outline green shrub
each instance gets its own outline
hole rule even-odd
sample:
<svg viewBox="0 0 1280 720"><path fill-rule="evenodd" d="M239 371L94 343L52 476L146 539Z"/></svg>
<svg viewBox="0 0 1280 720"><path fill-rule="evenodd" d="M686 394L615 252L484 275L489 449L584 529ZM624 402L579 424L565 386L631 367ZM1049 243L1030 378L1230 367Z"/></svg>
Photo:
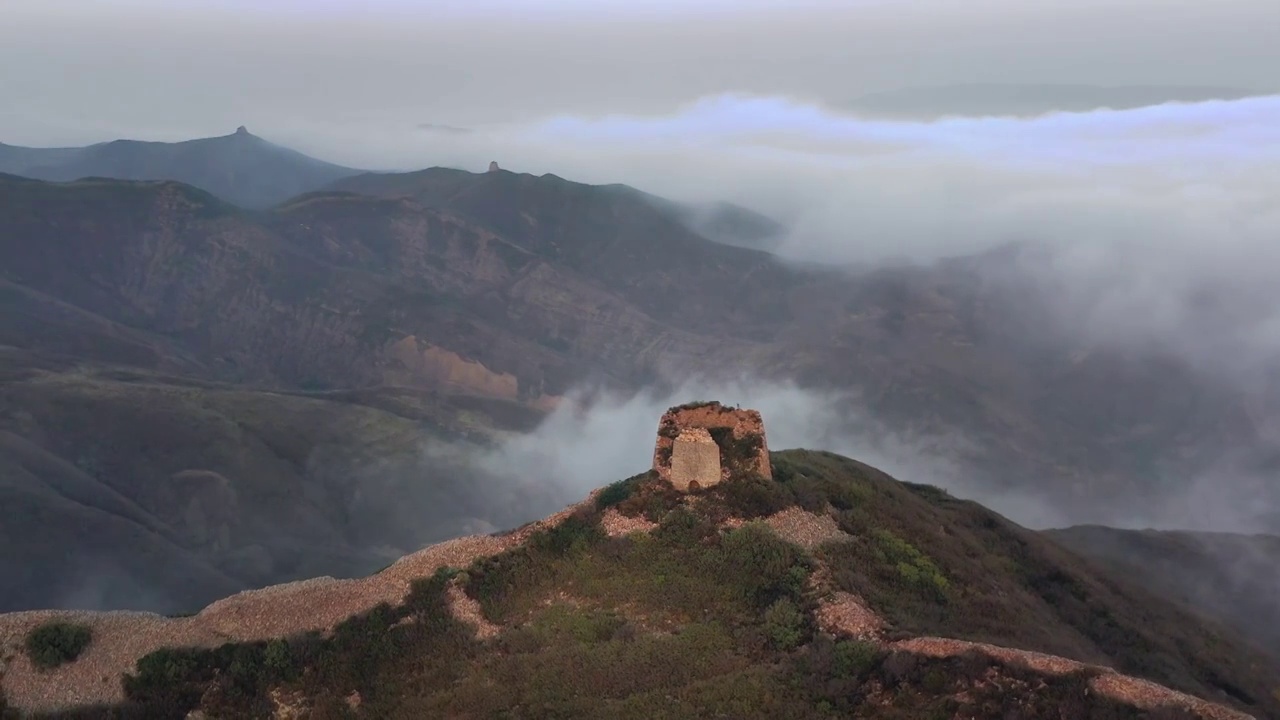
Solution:
<svg viewBox="0 0 1280 720"><path fill-rule="evenodd" d="M789 484L802 475L796 467L794 463L784 458L771 454L770 459L771 474L774 480L785 484Z"/></svg>
<svg viewBox="0 0 1280 720"><path fill-rule="evenodd" d="M81 655L92 642L92 629L87 625L62 621L52 621L39 626L27 634L25 642L25 651L34 666L42 670L48 670L73 661Z"/></svg>
<svg viewBox="0 0 1280 720"><path fill-rule="evenodd" d="M795 497L786 485L756 476L731 479L714 487L713 492L733 513L746 519L766 517L796 505Z"/></svg>
<svg viewBox="0 0 1280 720"><path fill-rule="evenodd" d="M216 649L166 648L152 652L137 661L136 673L124 676L125 696L131 701L163 715L181 717L199 705L208 683L218 674L229 667L234 646L224 646Z"/></svg>
<svg viewBox="0 0 1280 720"><path fill-rule="evenodd" d="M718 534L718 528L698 514L682 506L668 512L653 532L654 537L662 541L670 547L683 548L693 547Z"/></svg>
<svg viewBox="0 0 1280 720"><path fill-rule="evenodd" d="M749 434L741 438L735 437L731 428L725 427L715 427L707 430L720 449L723 462L728 469L731 478L741 478L750 476L759 453L763 445L763 437L757 434Z"/></svg>
<svg viewBox="0 0 1280 720"><path fill-rule="evenodd" d="M779 598L786 597L800 601L808 571L806 560L800 548L779 538L768 526L758 522L752 522L729 532L723 537L721 566L726 581L742 589L746 599L762 609Z"/></svg>
<svg viewBox="0 0 1280 720"><path fill-rule="evenodd" d="M912 545L886 530L877 530L874 535L878 542L880 551L885 561L894 566L903 582L909 585L925 588L937 595L939 599L945 599L950 583L931 559Z"/></svg>
<svg viewBox="0 0 1280 720"><path fill-rule="evenodd" d="M597 509L603 510L621 503L632 497L640 486L643 480L647 477L648 472L615 482L603 488L596 498L595 504Z"/></svg>
<svg viewBox="0 0 1280 720"><path fill-rule="evenodd" d="M786 484L795 500L795 504L808 512L817 513L825 512L829 500L826 493L824 484L816 480L802 476L794 476Z"/></svg>
<svg viewBox="0 0 1280 720"><path fill-rule="evenodd" d="M263 642L225 644L217 648L165 648L139 659L136 673L125 677L124 692L131 703L155 717L180 717L201 703L207 689L216 682L222 691L207 709L221 717L259 717L271 714L267 689L285 682L300 682L314 689L345 693L355 690L372 699L386 669L415 648L428 653L437 653L449 663L470 651L470 636L447 611L445 590L459 570L443 567L430 577L414 580L405 603L395 608L385 603L340 622L327 639L317 632Z"/></svg>
<svg viewBox="0 0 1280 720"><path fill-rule="evenodd" d="M903 481L901 485L919 496L936 504L950 502L954 502L955 498L946 490L933 485L913 483Z"/></svg>
<svg viewBox="0 0 1280 720"><path fill-rule="evenodd" d="M858 640L843 640L835 643L834 652L835 672L842 675L863 676L872 671L884 658L884 653L874 643Z"/></svg>
<svg viewBox="0 0 1280 720"><path fill-rule="evenodd" d="M827 500L832 506L841 511L849 511L867 502L871 495L871 491L865 486L847 480L843 481L827 479L820 483Z"/></svg>
<svg viewBox="0 0 1280 720"><path fill-rule="evenodd" d="M405 599L403 614L421 616L435 614L447 611L447 587L450 581L457 577L464 575L463 571L450 567L440 567L431 577L414 579L411 583L409 592Z"/></svg>
<svg viewBox="0 0 1280 720"><path fill-rule="evenodd" d="M555 556L560 556L581 551L599 542L605 535L598 523L598 516L579 513L575 513L553 527L531 535L526 545L536 551L548 553Z"/></svg>
<svg viewBox="0 0 1280 720"><path fill-rule="evenodd" d="M617 504L617 509L622 515L630 517L642 516L651 522L660 523L665 514L681 504L685 495L666 482L659 480L654 474L646 474L640 482L632 496Z"/></svg>
<svg viewBox="0 0 1280 720"><path fill-rule="evenodd" d="M806 639L805 617L793 601L785 597L779 599L767 608L763 617L765 634L776 649L784 651L790 651L800 646Z"/></svg>
<svg viewBox="0 0 1280 720"><path fill-rule="evenodd" d="M809 643L792 663L789 675L793 684L817 707L829 714L848 717L861 706L864 685L879 668L887 654L871 643L854 640L835 640L821 633Z"/></svg>
<svg viewBox="0 0 1280 720"><path fill-rule="evenodd" d="M278 677L289 679L293 672L294 668L293 658L288 643L280 639L275 639L268 643L264 652L264 666L269 673Z"/></svg>
<svg viewBox="0 0 1280 720"><path fill-rule="evenodd" d="M718 401L692 401L670 408L667 412L675 412L702 408L719 404Z"/></svg>

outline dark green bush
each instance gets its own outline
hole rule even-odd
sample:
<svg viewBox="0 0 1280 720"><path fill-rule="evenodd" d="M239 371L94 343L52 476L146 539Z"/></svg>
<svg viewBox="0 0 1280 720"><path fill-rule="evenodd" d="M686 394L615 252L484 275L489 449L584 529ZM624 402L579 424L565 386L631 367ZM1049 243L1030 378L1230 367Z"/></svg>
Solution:
<svg viewBox="0 0 1280 720"><path fill-rule="evenodd" d="M718 401L692 401L670 408L668 412L672 412L696 409L719 404Z"/></svg>
<svg viewBox="0 0 1280 720"><path fill-rule="evenodd" d="M596 514L575 513L553 527L536 533L529 537L527 545L532 550L559 556L585 549L603 539L605 535L601 529Z"/></svg>
<svg viewBox="0 0 1280 720"><path fill-rule="evenodd" d="M51 621L35 628L26 635L25 651L34 666L43 671L74 661L88 648L92 641L92 630L87 625L62 621Z"/></svg>
<svg viewBox="0 0 1280 720"><path fill-rule="evenodd" d="M903 481L901 485L914 493L927 500L938 503L954 502L956 499L946 490L933 485L913 483Z"/></svg>
<svg viewBox="0 0 1280 720"><path fill-rule="evenodd" d="M802 651L792 666L792 680L810 701L832 713L848 714L860 705L863 697L863 687L885 658L885 653L872 643L852 640L836 640L825 635L818 635Z"/></svg>
<svg viewBox="0 0 1280 720"><path fill-rule="evenodd" d="M666 482L657 479L656 475L646 474L639 483L634 493L628 498L616 505L619 512L625 516L632 517L642 516L652 522L660 522L667 512L680 505L685 495Z"/></svg>
<svg viewBox="0 0 1280 720"><path fill-rule="evenodd" d="M850 481L843 481L827 479L821 483L822 491L829 503L839 511L846 511L851 510L862 505L867 501L871 494L868 488Z"/></svg>
<svg viewBox="0 0 1280 720"><path fill-rule="evenodd" d="M767 607L779 598L786 597L798 601L802 599L805 579L808 572L806 560L800 548L779 538L770 528L762 523L749 523L726 534L723 539L721 567L725 581L743 589L747 599L760 609Z"/></svg>
<svg viewBox="0 0 1280 720"><path fill-rule="evenodd" d="M718 528L700 515L684 507L677 507L666 514L653 533L655 538L659 539L671 547L693 547L718 534Z"/></svg>
<svg viewBox="0 0 1280 720"><path fill-rule="evenodd" d="M723 463L728 469L731 478L742 478L752 475L756 459L763 445L763 437L757 434L750 434L740 438L735 437L731 428L725 427L715 427L707 430L720 449Z"/></svg>
<svg viewBox="0 0 1280 720"><path fill-rule="evenodd" d="M807 639L806 620L803 614L793 601L785 597L777 600L765 610L763 618L765 634L776 649L784 651L790 651L800 646Z"/></svg>
<svg viewBox="0 0 1280 720"><path fill-rule="evenodd" d="M500 616L499 609L508 598L530 583L536 575L538 566L531 552L526 548L519 548L476 560L467 570L467 578L464 590L468 596L479 602L485 617L492 621Z"/></svg>
<svg viewBox="0 0 1280 720"><path fill-rule="evenodd" d="M411 582L410 590L404 604L403 612L404 616L437 613L445 608L447 588L450 581L462 574L460 569L448 567L441 567L433 575L427 578L417 578Z"/></svg>
<svg viewBox="0 0 1280 720"><path fill-rule="evenodd" d="M713 488L714 497L718 498L735 514L746 519L766 517L796 505L796 499L787 486L777 482L755 476L731 479Z"/></svg>
<svg viewBox="0 0 1280 720"><path fill-rule="evenodd" d="M795 500L795 504L808 512L821 513L826 511L829 500L823 483L803 476L795 476L786 484Z"/></svg>
<svg viewBox="0 0 1280 720"><path fill-rule="evenodd" d="M901 581L909 586L920 587L933 594L938 601L946 601L950 583L933 561L914 546L887 530L878 530L873 534L878 542L880 555L886 562L894 566Z"/></svg>
<svg viewBox="0 0 1280 720"><path fill-rule="evenodd" d="M603 488L596 498L596 509L603 510L623 502L633 496L643 481L647 477L648 472L615 482Z"/></svg>
<svg viewBox="0 0 1280 720"><path fill-rule="evenodd" d="M444 567L431 577L415 580L405 603L397 607L384 603L339 623L327 639L317 632L266 642L227 644L217 648L162 649L139 659L136 674L126 676L123 689L140 717L182 717L199 704L218 717L264 717L272 714L268 689L287 682L300 684L307 693L319 700L334 692L341 698L356 690L368 704L377 702L381 694L395 691L385 678L407 656L436 658L436 670L467 660L474 643L469 630L453 619L445 603L448 583L459 571Z"/></svg>

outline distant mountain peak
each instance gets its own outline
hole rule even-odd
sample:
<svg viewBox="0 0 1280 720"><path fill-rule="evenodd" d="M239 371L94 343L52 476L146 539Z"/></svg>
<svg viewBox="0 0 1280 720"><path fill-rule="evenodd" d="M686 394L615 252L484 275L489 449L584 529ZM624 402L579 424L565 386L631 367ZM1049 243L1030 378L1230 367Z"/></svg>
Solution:
<svg viewBox="0 0 1280 720"><path fill-rule="evenodd" d="M264 208L324 187L338 179L357 174L359 170L343 167L312 158L253 134L241 124L233 133L176 142L121 139L78 148L0 148L0 172L57 182L93 177L127 180L169 180L189 184L242 207Z"/></svg>

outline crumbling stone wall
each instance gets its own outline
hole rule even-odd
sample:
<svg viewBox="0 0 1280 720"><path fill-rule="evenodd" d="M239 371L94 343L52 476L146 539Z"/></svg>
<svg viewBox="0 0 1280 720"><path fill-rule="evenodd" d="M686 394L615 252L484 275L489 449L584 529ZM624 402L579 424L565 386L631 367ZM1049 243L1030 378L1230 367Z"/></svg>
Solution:
<svg viewBox="0 0 1280 720"><path fill-rule="evenodd" d="M683 491L711 486L720 482L722 478L720 450L708 431L703 428L687 428L680 431L674 441L671 456L670 481L673 486Z"/></svg>
<svg viewBox="0 0 1280 720"><path fill-rule="evenodd" d="M717 402L683 404L669 409L660 420L652 470L661 478L681 490L691 490L690 483L695 481L698 487L706 487L731 478L755 475L772 479L762 417L758 411L726 407ZM705 439L709 439L717 451L718 479L714 480L706 468L711 465ZM680 453L687 456L677 462L675 458L677 445L681 447ZM705 445L700 450L693 445Z"/></svg>

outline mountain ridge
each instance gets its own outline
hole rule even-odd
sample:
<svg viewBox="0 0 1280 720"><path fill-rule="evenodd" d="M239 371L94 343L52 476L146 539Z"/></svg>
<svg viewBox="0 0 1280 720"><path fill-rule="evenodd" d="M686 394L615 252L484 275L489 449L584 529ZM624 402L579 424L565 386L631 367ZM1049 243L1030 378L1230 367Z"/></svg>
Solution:
<svg viewBox="0 0 1280 720"><path fill-rule="evenodd" d="M679 385L687 378L791 382L812 391L848 398L834 407L842 433L866 433L865 418L906 437L963 429L984 455L961 459L989 493L1029 487L1063 507L1116 508L1177 489L1222 447L1248 446L1258 434L1237 394L1171 358L1097 349L1088 353L1046 332L1053 318L1027 287L999 283L1003 254L928 268L887 268L855 274L789 267L766 253L725 246L695 235L632 193L503 173L475 184L467 204L435 209L397 190L394 196L311 194L267 211L244 210L193 187L170 181L5 181L0 192L0 294L10 312L0 315L0 427L85 470L172 521L173 505L141 489L191 469L217 471L242 493L261 493L255 484L298 483L323 498L328 527L344 522L335 505L350 481L326 478L307 463L327 445L298 449L290 442L222 431L223 425L257 428L273 417L301 438L330 437L307 430L308 411L281 415L275 397L291 409L322 402L336 416L375 411L370 429L430 419L415 442L428 443L444 426L484 434L483 426L529 429L570 392L597 386L623 393ZM217 449L199 457L167 457L155 450L171 430L137 415L146 403L162 401L173 426L213 435L191 442ZM299 550L279 537L283 558L264 561L262 536L249 534L235 567L291 567ZM156 434L145 442L120 435L118 426L83 421L88 406ZM73 436L90 448L127 448L103 462L57 439ZM210 383L239 386L248 392L230 405ZM482 215L508 195L517 199L492 222ZM571 222L556 219L568 202L587 205ZM522 212L542 222L540 234L524 233ZM1168 448L1178 448L1177 464L1152 467ZM335 560L335 575L360 571L347 560ZM407 443L393 453L407 472ZM410 543L422 538L399 528Z"/></svg>
<svg viewBox="0 0 1280 720"><path fill-rule="evenodd" d="M778 570L757 558L744 567L771 591L741 608L765 607L766 649L742 650L741 663L780 662L779 669L689 670L708 681L745 671L771 687L793 666L811 668L833 646L868 654L856 674L843 680L852 694L833 706L832 690L775 688L785 696L747 708L745 718L790 708L794 717L828 717L829 710L879 707L893 699L917 710L967 707L973 702L1022 703L1031 715L1048 696L1082 709L1102 701L1174 717L1241 718L1253 716L1160 686L1160 678L1215 692L1218 702L1272 709L1280 703L1260 693L1278 669L1225 631L1187 623L1182 611L1086 564L975 504L951 499L936 488L899 482L868 466L828 453L793 450L772 454L777 482L742 476L692 495L673 494L649 472L591 492L584 501L514 531L460 538L408 555L372 577L354 580L325 578L239 593L182 619L131 613L30 612L0 616L0 638L11 649L33 628L57 619L92 626L95 639L82 657L46 673L34 672L19 653L0 678L10 704L53 711L69 706L168 709L177 716L199 707L216 714L287 705L300 711L336 702L377 717L406 717L450 703L433 675L406 686L395 670L442 642L454 643L475 673L510 653L554 663L564 649L554 634L533 645L512 645L533 632L555 632L544 623L600 622L613 611L635 624L633 640L584 635L582 651L726 631L743 643L756 632L752 614L719 616L741 601L711 589L704 619L677 601L712 573L737 572L739 553L783 553ZM250 664L282 637L298 652L299 673L262 669L235 693L208 671L237 657ZM965 571L963 553L935 554L946 544L961 547L998 538L992 552L1018 565L1036 557L1032 575ZM535 701L521 681L481 707L536 708L578 718L586 706L554 694ZM337 642L349 664L372 663L319 695L315 682L331 682L308 662ZM373 624L419 639L397 652L391 665L377 659ZM638 572L655 561L671 575L673 595L654 595ZM1008 614L1011 599L1029 590L1044 603L1030 615ZM1112 639L1096 634L1092 650L1069 648L1109 624L1124 629ZM609 691L589 707L640 710ZM1000 679L997 694L967 684L968 673ZM716 696L698 696L688 708L724 707ZM919 686L907 681L916 666L937 676ZM463 703L473 696L466 674L461 687L446 683ZM1154 676L1155 683L1109 669L1116 664ZM1109 607L1105 622L1073 608ZM1144 655L1153 641L1165 653L1159 662ZM1217 675L1220 662L1234 667L1232 682ZM999 642L1024 635L1031 648ZM587 574L614 567L612 581ZM892 554L878 561L862 547ZM953 638L927 632L950 626ZM628 596L638 607L612 605ZM992 618L967 614L983 606Z"/></svg>
<svg viewBox="0 0 1280 720"><path fill-rule="evenodd" d="M173 142L115 140L77 148L34 148L0 145L0 172L49 181L69 182L89 177L104 177L127 180L172 180L199 187L229 202L246 207L265 208L358 171L316 159L253 135L243 125L230 135Z"/></svg>
<svg viewBox="0 0 1280 720"><path fill-rule="evenodd" d="M0 144L0 177L18 177L54 182L67 182L95 178L154 181L178 181L201 189L226 201L245 208L263 210L310 193L328 190L348 179L364 178L364 184L379 176L416 176L456 174L460 181L471 172L439 166L411 172L375 172L341 166L312 157L250 133L244 125L231 134L172 142L117 139L79 147L39 148ZM605 186L646 198L652 205L693 232L725 244L764 250L775 249L786 229L776 221L732 203L679 203L622 185ZM541 178L563 180L548 173Z"/></svg>

